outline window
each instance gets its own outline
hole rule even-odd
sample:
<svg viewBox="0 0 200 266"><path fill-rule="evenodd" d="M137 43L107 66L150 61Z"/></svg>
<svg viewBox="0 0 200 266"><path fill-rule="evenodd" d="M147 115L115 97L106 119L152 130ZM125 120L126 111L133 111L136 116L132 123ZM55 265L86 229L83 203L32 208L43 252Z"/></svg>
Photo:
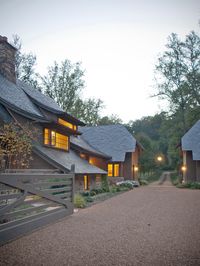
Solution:
<svg viewBox="0 0 200 266"><path fill-rule="evenodd" d="M108 164L108 176L112 176L116 177L119 176L119 164Z"/></svg>
<svg viewBox="0 0 200 266"><path fill-rule="evenodd" d="M119 164L114 164L114 175L115 177L119 176Z"/></svg>
<svg viewBox="0 0 200 266"><path fill-rule="evenodd" d="M108 176L113 176L113 164L108 164Z"/></svg>
<svg viewBox="0 0 200 266"><path fill-rule="evenodd" d="M84 190L89 190L89 177L86 175L84 175Z"/></svg>
<svg viewBox="0 0 200 266"><path fill-rule="evenodd" d="M77 130L77 126L71 123L60 118L58 118L58 123L75 131Z"/></svg>
<svg viewBox="0 0 200 266"><path fill-rule="evenodd" d="M44 144L47 145L58 148L59 149L68 150L69 148L69 137L56 132L56 131L45 128L44 131Z"/></svg>

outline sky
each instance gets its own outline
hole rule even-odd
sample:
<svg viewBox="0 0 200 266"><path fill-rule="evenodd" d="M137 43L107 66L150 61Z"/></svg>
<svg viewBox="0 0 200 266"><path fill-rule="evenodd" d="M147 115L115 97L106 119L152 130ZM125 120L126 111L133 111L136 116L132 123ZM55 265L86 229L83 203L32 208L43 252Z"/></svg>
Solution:
<svg viewBox="0 0 200 266"><path fill-rule="evenodd" d="M165 110L167 104L150 95L156 94L154 78L154 71L158 56L164 51L168 36L174 31L182 38L192 30L199 32L200 28L198 22L200 18L200 0L98 0L0 0L0 35L5 36L11 41L13 34L17 34L22 38L24 52L31 52L37 56L37 71L41 74L45 74L48 66L52 65L54 61L60 62L66 58L74 62L82 61L82 69L85 69L85 78L86 86L83 92L82 98L99 98L103 100L105 107L101 115L117 114L125 122L138 119Z"/></svg>

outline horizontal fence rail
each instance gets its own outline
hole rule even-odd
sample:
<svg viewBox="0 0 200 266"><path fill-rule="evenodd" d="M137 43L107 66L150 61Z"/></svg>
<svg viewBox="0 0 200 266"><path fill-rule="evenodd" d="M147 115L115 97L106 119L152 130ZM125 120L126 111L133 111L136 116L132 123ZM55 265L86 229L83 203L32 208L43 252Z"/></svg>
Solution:
<svg viewBox="0 0 200 266"><path fill-rule="evenodd" d="M64 217L73 213L74 180L74 173L62 174L45 171L42 168L41 171L32 172L28 171L13 173L6 173L0 174L0 245L4 244L9 241L16 238L37 228L45 225Z"/></svg>

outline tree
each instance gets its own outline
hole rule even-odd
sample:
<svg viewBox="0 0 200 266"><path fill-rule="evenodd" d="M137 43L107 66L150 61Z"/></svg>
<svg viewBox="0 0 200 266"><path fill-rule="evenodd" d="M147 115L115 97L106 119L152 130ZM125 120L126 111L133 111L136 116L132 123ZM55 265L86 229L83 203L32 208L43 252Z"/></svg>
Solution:
<svg viewBox="0 0 200 266"><path fill-rule="evenodd" d="M81 68L81 63L79 62L73 64L67 59L62 61L60 65L56 62L52 66L48 68L48 73L42 79L42 85L44 92L57 102L60 107L67 112L72 113L74 106L76 102L80 97L79 96L81 91L84 87L85 82L83 81L84 72Z"/></svg>
<svg viewBox="0 0 200 266"><path fill-rule="evenodd" d="M103 108L103 104L102 100L98 99L94 99L90 98L86 100L81 100L79 97L75 103L72 109L71 114L76 117L83 121L88 125L98 125L101 118L100 117L100 113Z"/></svg>
<svg viewBox="0 0 200 266"><path fill-rule="evenodd" d="M200 89L199 91L200 83L200 37L196 33L192 31L186 36L185 41L181 41L178 37L178 35L173 33L169 36L167 45L166 46L167 50L158 58L158 63L156 66L156 75L158 94L157 92L156 96L160 96L161 99L167 99L170 104L170 113L179 115L182 125L182 131L183 133L187 130L190 125L188 118L188 110L195 108L200 115L200 109L198 108L200 105Z"/></svg>
<svg viewBox="0 0 200 266"><path fill-rule="evenodd" d="M18 125L19 124L13 123L9 123L11 124L6 124L2 127L0 129L0 159L1 157L0 163L5 160L5 165L3 166L7 169L11 169L13 168L17 169L24 168L28 168L30 160L32 159L31 155L32 149L32 141L34 140L36 132L34 129L30 129L32 125L28 124L23 126L23 128Z"/></svg>
<svg viewBox="0 0 200 266"><path fill-rule="evenodd" d="M84 87L85 83L83 79L84 72L81 68L81 63L79 62L73 64L67 59L62 61L60 65L56 62L54 62L54 65L48 69L48 73L42 78L43 90L46 94L56 101L63 110L80 119L84 122L90 125L97 125L100 118L100 112L103 107L103 102L99 99L93 99L91 98L84 100L81 99L81 93Z"/></svg>
<svg viewBox="0 0 200 266"><path fill-rule="evenodd" d="M107 125L118 124L122 124L123 121L116 115L112 114L111 116L105 116L101 117L99 121L98 120L98 125Z"/></svg>
<svg viewBox="0 0 200 266"><path fill-rule="evenodd" d="M12 44L17 48L15 60L16 75L18 79L27 83L40 90L39 81L38 82L39 76L39 74L35 72L36 60L36 56L31 53L29 53L27 54L22 52L22 42L19 36L17 35L13 35L13 40Z"/></svg>

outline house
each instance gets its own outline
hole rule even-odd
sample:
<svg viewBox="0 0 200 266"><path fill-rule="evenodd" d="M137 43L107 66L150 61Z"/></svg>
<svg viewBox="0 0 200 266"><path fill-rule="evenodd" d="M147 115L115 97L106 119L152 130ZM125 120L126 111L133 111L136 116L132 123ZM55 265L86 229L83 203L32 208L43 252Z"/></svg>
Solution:
<svg viewBox="0 0 200 266"><path fill-rule="evenodd" d="M103 169L108 172L108 176L111 183L123 179L138 179L138 168L139 170L138 162L139 156L142 150L142 147L132 135L128 131L123 125L104 125L106 126L84 127L79 127L82 134L81 137L88 143L98 151L99 151L110 156L110 160L106 163L105 162L102 163L94 161L94 165Z"/></svg>
<svg viewBox="0 0 200 266"><path fill-rule="evenodd" d="M200 120L198 120L188 132L182 137L181 142L181 146L183 158L183 164L182 168L183 176L183 181L186 182L200 182Z"/></svg>
<svg viewBox="0 0 200 266"><path fill-rule="evenodd" d="M7 38L0 36L0 124L15 122L21 127L25 124L30 123L30 126L38 129L37 139L33 145L33 159L30 163L30 168L35 169L57 169L62 172L70 172L71 165L75 164L75 182L76 190L86 190L95 187L101 180L102 175L107 175L107 171L100 168L91 162L94 160L105 163L111 158L102 152L96 150L81 137L80 126L84 127L84 123L64 111L49 97L21 81L16 79L15 68L15 55L16 49L12 45L8 43Z"/></svg>

